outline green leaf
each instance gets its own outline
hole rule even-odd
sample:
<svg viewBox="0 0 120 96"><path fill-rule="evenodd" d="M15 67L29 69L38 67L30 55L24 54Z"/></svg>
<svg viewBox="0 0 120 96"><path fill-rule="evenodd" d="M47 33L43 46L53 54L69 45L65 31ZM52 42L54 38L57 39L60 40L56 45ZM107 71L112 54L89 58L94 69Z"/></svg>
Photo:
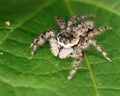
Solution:
<svg viewBox="0 0 120 96"><path fill-rule="evenodd" d="M119 44L120 38L120 21L119 23L120 17L120 0L61 0L0 0L0 96L119 96L120 94L120 54L120 42ZM39 48L35 55L31 60L30 55L31 50L29 47L30 43L34 40L34 38L44 31L49 29L53 29L59 32L59 28L54 20L54 16L59 16L67 21L71 15L75 14L79 15L90 14L90 13L98 15L96 19L94 19L96 29L97 27L104 26L112 26L114 29L111 31L106 31L101 34L95 38L108 54L108 56L112 59L111 63L105 60L105 59L95 48L91 46L85 50L86 54L79 69L71 81L67 81L66 79L70 70L71 70L71 65L74 59L69 58L65 59L61 59L58 57L53 56L50 50L50 46L48 42ZM10 21L10 26L5 25L5 21Z"/></svg>

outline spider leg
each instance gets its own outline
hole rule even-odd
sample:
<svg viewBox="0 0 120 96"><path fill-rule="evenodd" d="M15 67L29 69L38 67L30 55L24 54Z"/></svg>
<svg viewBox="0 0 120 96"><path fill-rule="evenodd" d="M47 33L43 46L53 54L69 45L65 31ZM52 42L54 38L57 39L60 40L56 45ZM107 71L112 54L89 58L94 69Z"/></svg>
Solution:
<svg viewBox="0 0 120 96"><path fill-rule="evenodd" d="M56 57L59 53L60 47L57 42L57 39L56 38L53 38L49 39L49 40L51 47L52 54L53 53Z"/></svg>
<svg viewBox="0 0 120 96"><path fill-rule="evenodd" d="M67 32L71 32L71 28L72 24L76 21L76 16L73 16L68 20L67 25L67 29L66 27Z"/></svg>
<svg viewBox="0 0 120 96"><path fill-rule="evenodd" d="M79 67L84 55L84 52L82 50L81 52L77 57L77 58L73 64L72 69L70 72L68 78L67 76L67 80L71 80L74 75L76 72L78 68Z"/></svg>
<svg viewBox="0 0 120 96"><path fill-rule="evenodd" d="M31 55L32 57L40 44L41 46L46 40L50 38L55 37L55 35L54 30L50 30L48 31L47 31L41 34L36 38L35 38L33 42L31 43L30 48L32 48Z"/></svg>
<svg viewBox="0 0 120 96"><path fill-rule="evenodd" d="M64 48L60 50L59 56L61 59L66 58L71 56L71 53L73 53L73 49L71 48Z"/></svg>
<svg viewBox="0 0 120 96"><path fill-rule="evenodd" d="M64 31L66 24L60 17L59 17L55 16L55 20L56 20L62 31L63 29Z"/></svg>
<svg viewBox="0 0 120 96"><path fill-rule="evenodd" d="M71 17L67 23L67 26L72 26L72 25L76 18L75 14L74 16Z"/></svg>
<svg viewBox="0 0 120 96"><path fill-rule="evenodd" d="M113 28L108 26L103 27L105 26L101 27L98 29L93 31L94 35L100 34L102 32L107 30L111 30Z"/></svg>
<svg viewBox="0 0 120 96"><path fill-rule="evenodd" d="M85 28L89 29L93 29L94 25L94 22L92 21L84 21L86 22L81 22L81 25ZM79 27L79 26L78 25L78 27Z"/></svg>
<svg viewBox="0 0 120 96"><path fill-rule="evenodd" d="M98 41L92 40L90 40L90 43L95 47L99 50L97 51L100 51L105 58L110 62L112 61L107 55L107 54L97 42Z"/></svg>
<svg viewBox="0 0 120 96"><path fill-rule="evenodd" d="M71 28L72 24L83 19L85 19L89 17L90 18L95 18L96 16L97 15L90 14L89 15L85 15L77 17L76 16L72 16L67 23L67 30L66 28L67 32L71 32Z"/></svg>
<svg viewBox="0 0 120 96"><path fill-rule="evenodd" d="M78 17L77 19L78 21L88 18L96 18L96 15L92 14L87 14L89 15L83 15Z"/></svg>

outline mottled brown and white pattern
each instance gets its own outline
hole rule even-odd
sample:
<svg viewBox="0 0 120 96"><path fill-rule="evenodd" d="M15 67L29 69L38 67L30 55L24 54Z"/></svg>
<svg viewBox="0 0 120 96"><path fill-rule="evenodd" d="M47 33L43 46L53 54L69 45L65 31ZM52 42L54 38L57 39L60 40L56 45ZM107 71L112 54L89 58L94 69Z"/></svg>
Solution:
<svg viewBox="0 0 120 96"><path fill-rule="evenodd" d="M47 39L50 43L51 47L51 51L55 56L59 56L61 59L69 57L75 58L75 60L73 64L72 69L69 74L67 79L70 80L71 80L80 65L82 60L84 56L84 49L86 49L90 44L97 48L107 60L111 62L111 60L107 55L107 54L97 42L97 41L93 39L94 36L99 34L104 31L109 30L113 29L112 28L107 26L106 27L102 27L98 28L99 29L94 28L94 22L92 21L84 21L84 19L89 18L95 18L96 16L91 14L90 15L78 16L73 16L69 19L67 23L62 19L59 17L55 16L55 19L60 27L60 31L57 35L56 32L54 30L50 30L43 33L38 36L33 42L30 47L32 48L31 55L32 56L33 56L39 45L40 47Z"/></svg>

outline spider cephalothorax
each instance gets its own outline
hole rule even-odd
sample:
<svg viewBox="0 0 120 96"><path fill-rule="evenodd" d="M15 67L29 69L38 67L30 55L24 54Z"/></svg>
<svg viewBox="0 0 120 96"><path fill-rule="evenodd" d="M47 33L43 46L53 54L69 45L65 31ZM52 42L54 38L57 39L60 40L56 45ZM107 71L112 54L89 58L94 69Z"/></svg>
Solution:
<svg viewBox="0 0 120 96"><path fill-rule="evenodd" d="M64 33L60 33L57 37L58 44L64 47L65 48L69 48L78 44L80 38L78 37L80 36L75 37L74 35L67 33L68 34Z"/></svg>
<svg viewBox="0 0 120 96"><path fill-rule="evenodd" d="M45 32L41 34L36 38L35 39L31 45L32 50L31 52L31 56L33 56L38 46L41 45L47 40L50 42L51 48L52 53L56 56L59 55L59 56L62 60L62 58L73 57L77 59L74 61L72 70L71 70L69 75L67 79L70 80L76 72L84 56L84 52L83 52L85 48L86 48L91 44L99 50L102 54L108 61L111 61L109 57L107 57L107 54L102 48L93 38L95 35L99 34L104 31L112 29L113 28L106 26L108 27L100 27L99 29L95 29L94 26L93 21L87 21L79 22L82 20L88 17L94 18L97 16L93 15L86 15L82 16L78 16L80 17L74 16L73 16L68 20L67 24L60 18L56 16L55 18L60 27L60 33L56 34L54 30L50 30Z"/></svg>

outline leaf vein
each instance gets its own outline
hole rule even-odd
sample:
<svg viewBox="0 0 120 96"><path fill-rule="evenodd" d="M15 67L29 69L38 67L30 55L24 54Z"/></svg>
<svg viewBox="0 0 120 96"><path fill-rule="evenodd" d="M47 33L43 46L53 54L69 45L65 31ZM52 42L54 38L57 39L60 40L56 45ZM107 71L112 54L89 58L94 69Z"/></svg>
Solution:
<svg viewBox="0 0 120 96"><path fill-rule="evenodd" d="M94 86L96 94L96 96L101 96L99 94L98 87L96 83L94 75L89 61L87 55L85 51L85 57L86 61L90 74L90 76Z"/></svg>
<svg viewBox="0 0 120 96"><path fill-rule="evenodd" d="M106 6L108 5L104 5L100 3L94 1L94 2L91 0L70 0L73 1L86 3L96 6L97 6L101 8L105 9L119 16L120 16L120 12L117 11L109 7Z"/></svg>

